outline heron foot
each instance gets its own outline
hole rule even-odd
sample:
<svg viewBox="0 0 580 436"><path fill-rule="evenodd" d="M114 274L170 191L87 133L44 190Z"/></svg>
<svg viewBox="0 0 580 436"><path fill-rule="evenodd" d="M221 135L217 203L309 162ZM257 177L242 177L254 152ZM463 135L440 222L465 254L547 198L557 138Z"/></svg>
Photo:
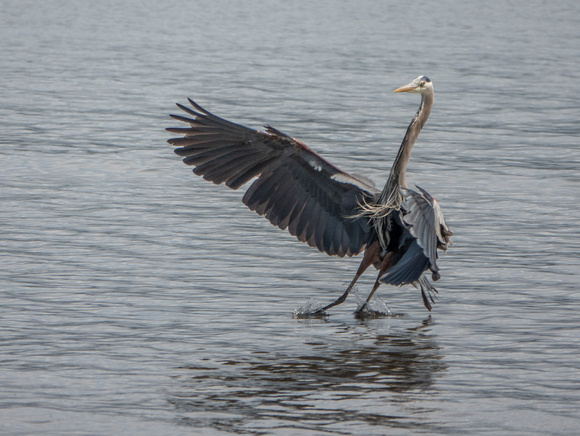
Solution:
<svg viewBox="0 0 580 436"><path fill-rule="evenodd" d="M364 306L358 309L354 312L355 318L363 320L369 319L384 318L390 316L388 313L377 311L370 308L365 304Z"/></svg>
<svg viewBox="0 0 580 436"><path fill-rule="evenodd" d="M326 311L318 310L320 311L316 311L308 313L294 313L293 317L297 319L325 319L329 317L329 315Z"/></svg>
<svg viewBox="0 0 580 436"><path fill-rule="evenodd" d="M400 316L394 314L390 309L382 300L377 298L370 303L366 301L359 305L357 309L354 313L355 317L359 319L368 319L389 317Z"/></svg>
<svg viewBox="0 0 580 436"><path fill-rule="evenodd" d="M293 317L299 319L318 318L322 318L329 317L325 310L326 308L321 306L321 305L313 300L310 300L308 303L294 310Z"/></svg>

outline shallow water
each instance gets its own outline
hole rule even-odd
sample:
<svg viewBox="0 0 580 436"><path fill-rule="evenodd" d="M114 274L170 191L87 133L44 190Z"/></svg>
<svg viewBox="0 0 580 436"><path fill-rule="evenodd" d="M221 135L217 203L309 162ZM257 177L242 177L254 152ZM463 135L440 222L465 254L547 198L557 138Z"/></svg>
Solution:
<svg viewBox="0 0 580 436"><path fill-rule="evenodd" d="M31 3L5 2L0 20L2 104L0 108L0 306L2 310L0 425L3 434L410 434L571 434L579 427L580 298L578 294L580 167L578 108L574 87L579 78L580 7L573 1L549 5L527 1L525 8L500 4L476 10L456 1L412 5L394 2L320 3L135 3ZM436 106L413 152L407 178L437 196L455 234L453 247L440 260L439 298L431 314L425 310L416 289L381 287L379 295L399 317L362 321L355 319L356 295L322 319L296 320L291 313L302 305L331 302L344 291L360 260L330 258L300 243L241 205L241 193L210 184L192 174L171 151L163 128L177 124L166 116L189 96L218 115L255 128L267 123L301 139L339 167L382 183L419 98L392 94L393 89L425 73L436 85ZM364 298L375 278L371 271L357 284L358 298Z"/></svg>

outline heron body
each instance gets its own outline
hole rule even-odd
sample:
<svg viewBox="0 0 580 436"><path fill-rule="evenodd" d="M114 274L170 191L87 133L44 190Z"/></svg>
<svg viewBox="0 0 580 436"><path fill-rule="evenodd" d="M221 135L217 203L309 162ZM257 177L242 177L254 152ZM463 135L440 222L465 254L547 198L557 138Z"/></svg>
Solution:
<svg viewBox="0 0 580 436"><path fill-rule="evenodd" d="M412 284L420 289L425 307L430 310L435 290L426 275L429 270L433 280L438 280L437 249L446 250L452 233L447 226L437 201L423 189L412 190L407 186L405 172L413 146L430 113L433 103L433 85L427 77L421 76L395 92L421 93L421 105L408 128L383 190L379 191L367 182L350 175L331 164L303 143L270 126L266 126L265 131L254 130L217 117L190 100L191 108L177 104L189 116L171 115L174 119L187 123L190 127L166 129L184 136L167 140L186 164L194 166L193 172L209 181L236 189L253 180L243 197L243 203L281 229L286 229L299 240L330 255L353 256L364 251L364 256L354 278L344 293L335 301L319 310L324 311L343 302L360 276L372 265L380 271L365 305L382 283L398 286Z"/></svg>

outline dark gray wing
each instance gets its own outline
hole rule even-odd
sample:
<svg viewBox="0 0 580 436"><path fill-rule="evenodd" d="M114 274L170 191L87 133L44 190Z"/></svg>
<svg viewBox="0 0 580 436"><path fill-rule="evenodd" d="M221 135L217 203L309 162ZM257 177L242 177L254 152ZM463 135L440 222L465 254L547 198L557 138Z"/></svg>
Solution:
<svg viewBox="0 0 580 436"><path fill-rule="evenodd" d="M417 187L419 192L406 188L399 188L402 196L401 209L395 217L397 223L404 228L399 243L399 249L403 254L389 270L378 280L382 283L397 285L412 284L420 289L424 305L427 309L431 310L436 290L429 281L425 273L430 268L434 281L439 278L437 262L437 248L445 250L450 243L450 237L452 233L446 225L441 209L436 199L421 188Z"/></svg>
<svg viewBox="0 0 580 436"><path fill-rule="evenodd" d="M185 128L167 128L170 132L183 134L184 137L169 139L169 143L178 147L174 152L183 157L184 163L195 166L194 173L216 184L225 183L230 189L237 189L256 177L243 197L243 203L281 229L286 229L300 240L330 255L351 256L360 253L365 247L371 234L371 227L366 217L356 217L361 202L372 200L379 193L375 188L333 166L301 142L269 126L265 132L250 129L215 116L189 99L194 110L179 104L177 106L193 117L170 115L175 119L190 124Z"/></svg>
<svg viewBox="0 0 580 436"><path fill-rule="evenodd" d="M401 191L403 198L402 205L403 221L408 227L409 232L416 238L418 244L422 249L424 254L429 260L431 270L435 273L439 270L436 263L437 257L437 248L445 250L449 244L452 233L447 226L444 219L443 214L437 200L424 190L417 186L418 192L410 189L402 188Z"/></svg>
<svg viewBox="0 0 580 436"><path fill-rule="evenodd" d="M416 239L406 239L404 253L394 266L387 271L380 279L380 283L387 283L392 285L399 286L414 283L429 267L430 263Z"/></svg>

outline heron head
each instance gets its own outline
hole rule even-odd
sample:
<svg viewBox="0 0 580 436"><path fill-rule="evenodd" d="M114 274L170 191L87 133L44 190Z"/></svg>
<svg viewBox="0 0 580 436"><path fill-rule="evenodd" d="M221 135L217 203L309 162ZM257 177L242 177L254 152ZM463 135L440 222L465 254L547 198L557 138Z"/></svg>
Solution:
<svg viewBox="0 0 580 436"><path fill-rule="evenodd" d="M431 81L428 77L424 76L419 76L407 85L401 87L394 90L396 92L420 93L422 94L433 90L433 86Z"/></svg>

